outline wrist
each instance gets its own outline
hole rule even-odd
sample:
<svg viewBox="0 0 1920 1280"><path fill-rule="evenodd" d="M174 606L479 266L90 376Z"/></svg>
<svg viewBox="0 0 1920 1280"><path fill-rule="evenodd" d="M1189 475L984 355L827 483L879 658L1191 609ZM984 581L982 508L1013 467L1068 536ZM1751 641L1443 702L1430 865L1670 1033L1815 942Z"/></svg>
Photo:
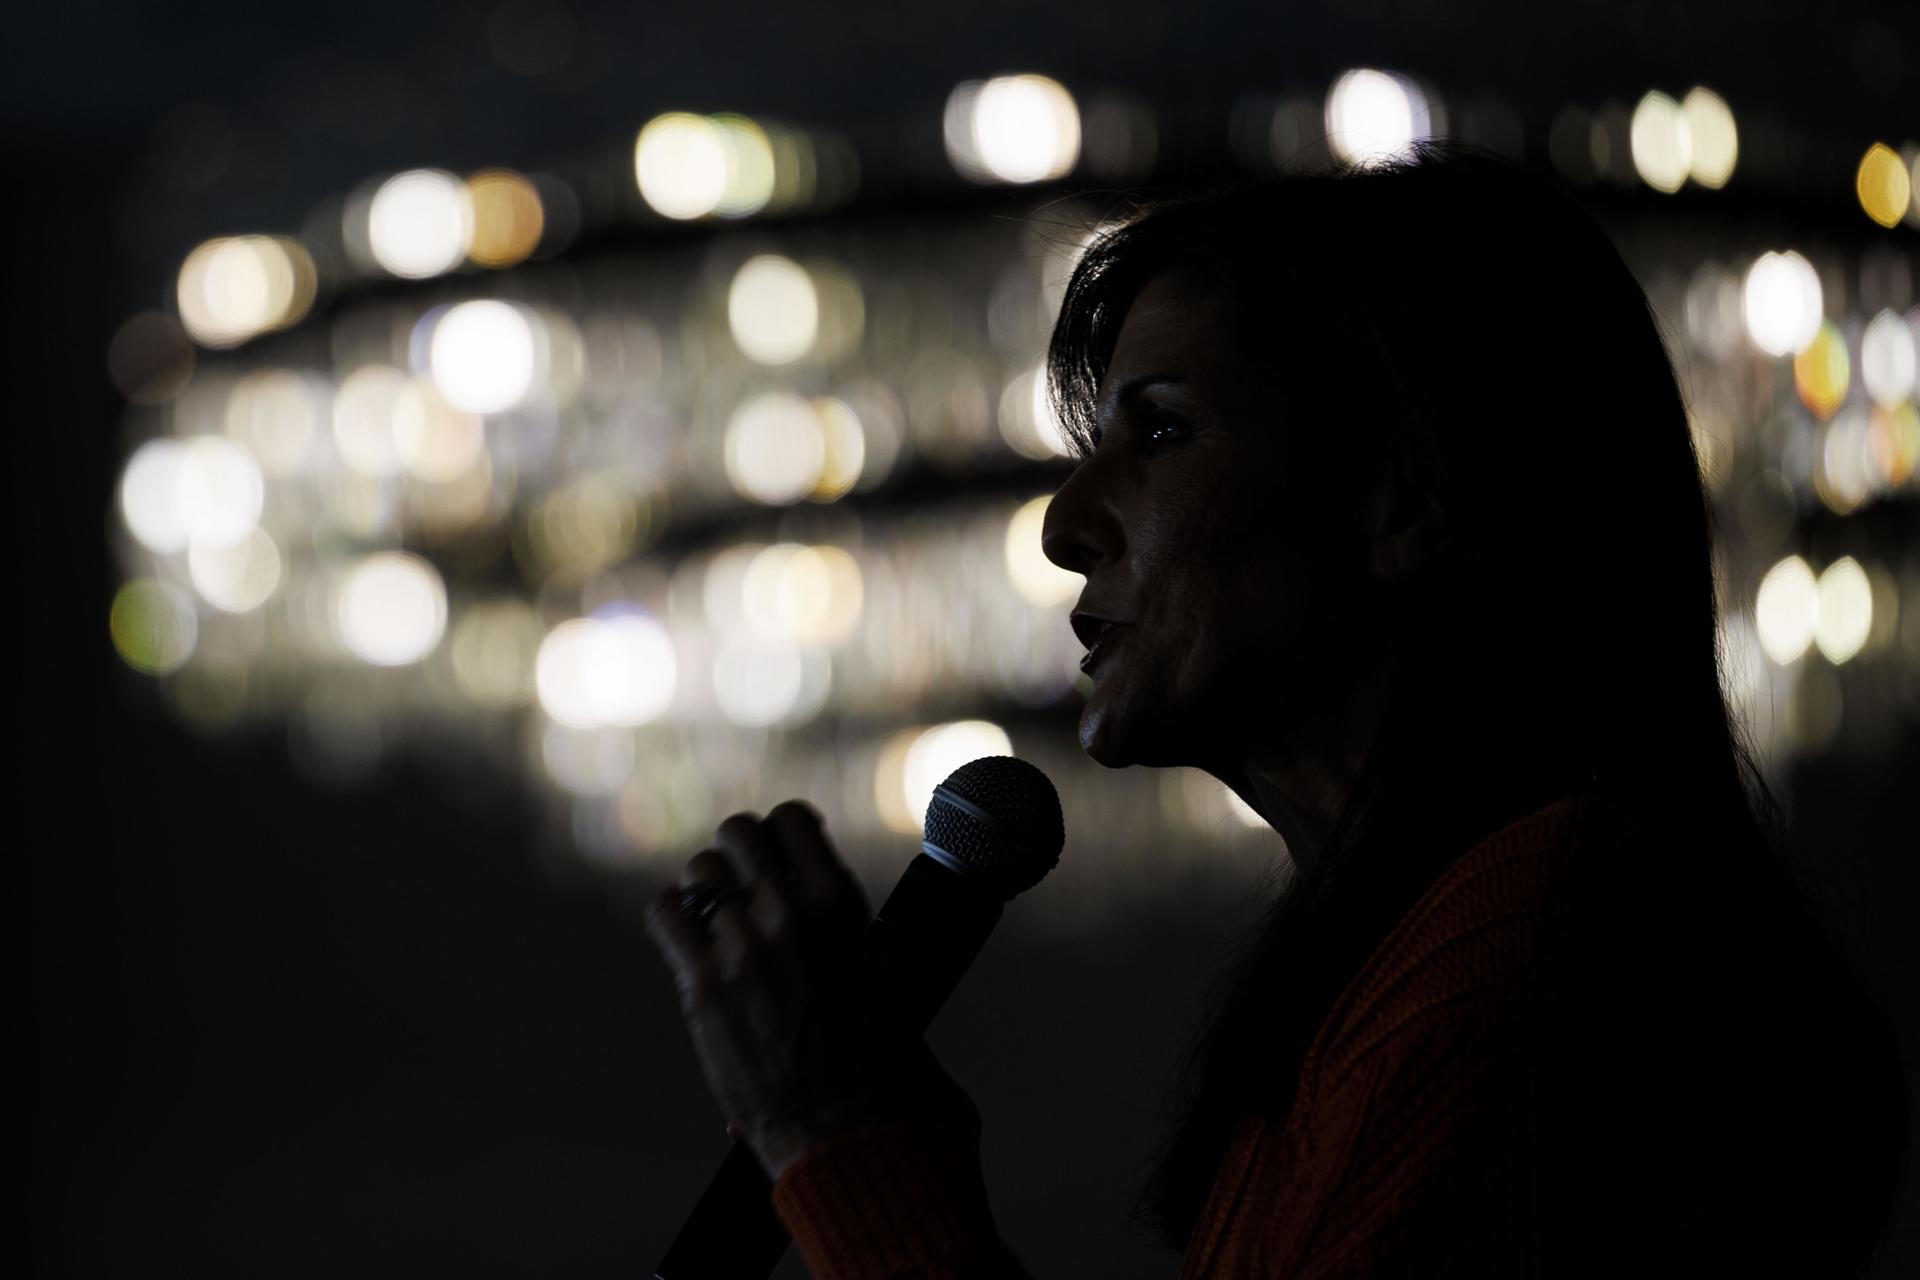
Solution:
<svg viewBox="0 0 1920 1280"><path fill-rule="evenodd" d="M809 1150L855 1130L904 1118L906 1112L898 1101L884 1094L872 1093L851 1097L831 1105L820 1107L795 1120L769 1126L750 1138L750 1143L771 1180L777 1181L787 1168Z"/></svg>

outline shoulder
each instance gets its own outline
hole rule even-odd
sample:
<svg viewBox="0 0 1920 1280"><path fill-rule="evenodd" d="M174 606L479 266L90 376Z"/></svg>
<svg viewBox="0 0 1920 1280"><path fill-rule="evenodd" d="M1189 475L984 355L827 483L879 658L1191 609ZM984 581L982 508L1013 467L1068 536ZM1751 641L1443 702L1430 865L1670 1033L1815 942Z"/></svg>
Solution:
<svg viewBox="0 0 1920 1280"><path fill-rule="evenodd" d="M1551 974L1556 896L1592 861L1612 855L1617 838L1587 798L1568 797L1529 814L1485 838L1456 860L1406 913L1345 988L1308 1049L1284 1138L1312 1195L1343 1213L1402 1213L1423 1196L1443 1196L1455 1177L1513 1177L1502 1188L1524 1183L1546 1105L1565 1091L1564 1050L1555 1031L1557 980Z"/></svg>

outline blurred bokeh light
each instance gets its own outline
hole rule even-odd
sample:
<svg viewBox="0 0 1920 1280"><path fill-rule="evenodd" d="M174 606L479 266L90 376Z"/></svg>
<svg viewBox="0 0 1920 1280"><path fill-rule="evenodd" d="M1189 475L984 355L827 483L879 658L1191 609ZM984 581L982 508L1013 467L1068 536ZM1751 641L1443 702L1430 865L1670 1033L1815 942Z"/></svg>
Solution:
<svg viewBox="0 0 1920 1280"><path fill-rule="evenodd" d="M455 268L472 249L475 222L472 194L454 175L440 170L426 169L405 172L389 178L377 188L367 208L366 240L373 259L380 267L398 277L417 279L441 274Z"/></svg>
<svg viewBox="0 0 1920 1280"><path fill-rule="evenodd" d="M368 172L343 196L316 201L299 234L214 234L179 260L170 308L133 310L104 355L127 409L113 529L123 581L107 620L116 653L198 733L276 726L306 777L357 786L415 743L448 733L549 800L578 854L606 868L653 867L684 853L719 815L785 791L817 800L854 856L917 829L933 784L972 756L1016 751L1053 772L1079 837L1123 849L1199 829L1222 851L1270 832L1235 796L1192 770L1118 799L1074 749L1068 724L1089 687L1066 616L1084 581L1045 559L1039 534L1049 496L1074 463L1045 391L1044 346L1074 260L1117 213L1102 184L1155 183L1161 162L1197 144L1192 117L1135 92L1022 70L979 74L939 93L883 147L816 125L723 111L663 110L624 127L595 158L524 156L548 167ZM1210 141L1249 175L1337 159L1370 164L1429 136L1468 136L1594 196L1669 333L1717 526L1725 689L1770 766L1867 742L1862 698L1911 717L1920 680L1920 571L1913 542L1861 531L1920 490L1919 327L1912 248L1915 145L1866 142L1847 156L1855 189L1827 192L1871 246L1733 223L1745 184L1779 181L1791 156L1771 123L1702 84L1558 103L1544 117L1490 90L1459 93L1412 70L1360 66L1274 92L1244 87ZM512 76L555 76L580 56L581 30L565 9L514 0L487 19L486 48ZM173 188L203 190L233 150L234 124L197 107L156 129L153 161ZM1681 218L1725 218L1722 235L1675 231Z"/></svg>

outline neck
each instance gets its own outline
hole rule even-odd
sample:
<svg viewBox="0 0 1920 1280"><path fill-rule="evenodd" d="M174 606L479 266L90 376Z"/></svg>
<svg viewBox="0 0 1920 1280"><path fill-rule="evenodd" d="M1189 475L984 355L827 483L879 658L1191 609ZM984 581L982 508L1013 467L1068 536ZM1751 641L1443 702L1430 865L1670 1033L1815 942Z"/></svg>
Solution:
<svg viewBox="0 0 1920 1280"><path fill-rule="evenodd" d="M1301 716L1297 709L1267 717L1266 727L1285 722L1291 731L1282 739L1255 740L1254 747L1224 766L1208 769L1279 834L1298 870L1304 874L1324 858L1334 824L1352 796L1385 711L1391 680L1391 663L1383 659L1367 667L1319 712Z"/></svg>

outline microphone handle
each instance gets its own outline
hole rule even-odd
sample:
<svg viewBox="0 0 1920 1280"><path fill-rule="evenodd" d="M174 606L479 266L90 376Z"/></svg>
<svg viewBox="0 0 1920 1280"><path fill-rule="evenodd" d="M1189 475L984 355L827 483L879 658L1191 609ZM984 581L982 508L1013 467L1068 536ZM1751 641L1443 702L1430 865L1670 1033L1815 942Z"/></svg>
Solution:
<svg viewBox="0 0 1920 1280"><path fill-rule="evenodd" d="M697 1280L701 1277L764 1277L770 1275L790 1246L792 1240L771 1206L771 1183L751 1146L737 1139L677 1236L655 1268L655 1280Z"/></svg>
<svg viewBox="0 0 1920 1280"><path fill-rule="evenodd" d="M921 1036L964 974L1002 914L1005 902L982 892L924 852L916 856L868 928L868 941L879 1016L901 1033ZM771 1204L772 1183L750 1144L738 1138L656 1268L654 1280L744 1280L771 1275L792 1241ZM903 917L916 921L911 932L892 922Z"/></svg>

